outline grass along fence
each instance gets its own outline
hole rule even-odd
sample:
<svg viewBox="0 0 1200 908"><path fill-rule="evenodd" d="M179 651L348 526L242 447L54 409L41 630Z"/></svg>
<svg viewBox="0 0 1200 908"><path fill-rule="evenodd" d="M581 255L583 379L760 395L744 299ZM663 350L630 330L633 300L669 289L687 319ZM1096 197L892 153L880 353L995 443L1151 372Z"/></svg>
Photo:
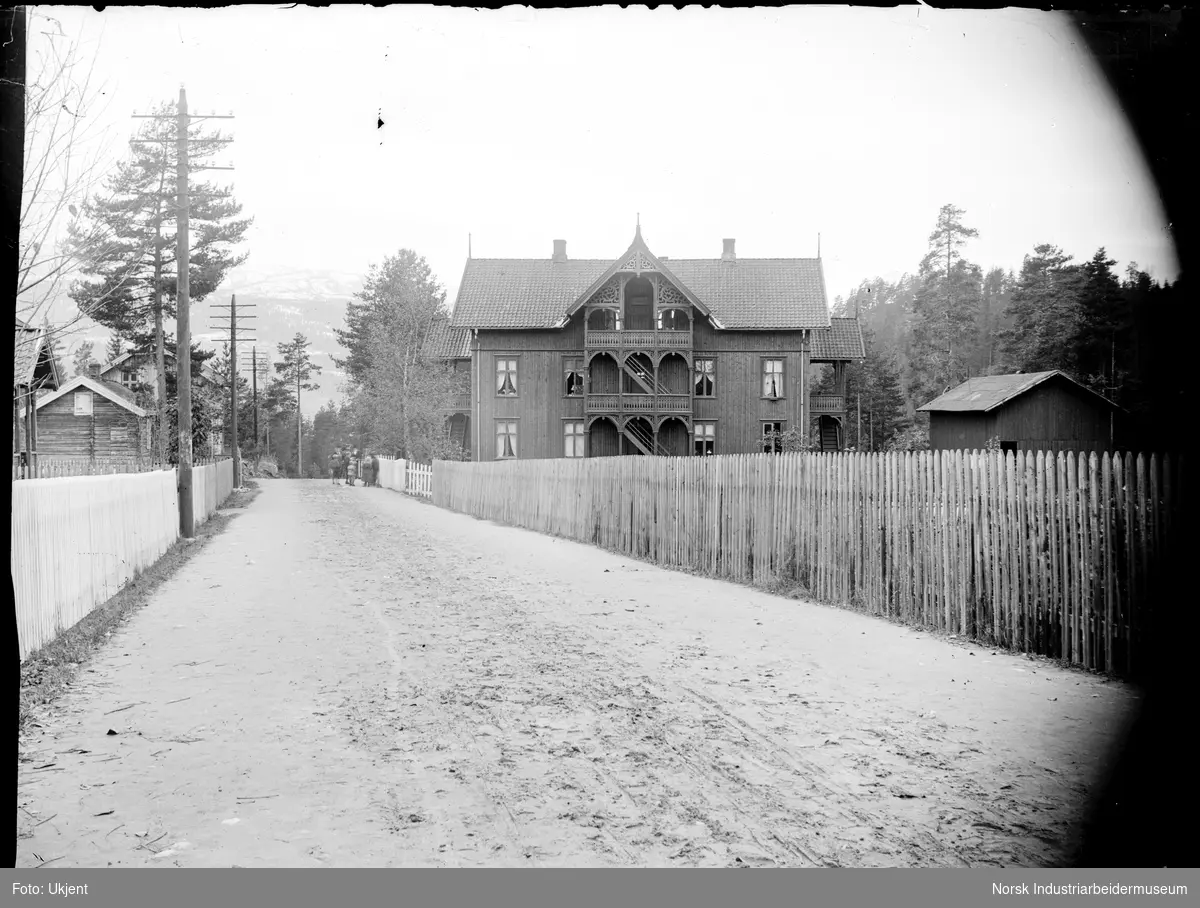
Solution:
<svg viewBox="0 0 1200 908"><path fill-rule="evenodd" d="M35 479L12 483L11 530L11 573L14 590L21 659L45 645L62 631L73 626L97 606L111 598L128 581L162 555L180 537L176 473L170 470L102 476Z"/></svg>
<svg viewBox="0 0 1200 908"><path fill-rule="evenodd" d="M1037 653L1126 676L1137 673L1154 607L1184 607L1160 582L1162 568L1177 552L1173 532L1179 527L1182 465L1140 455L956 452L736 455L699 458L634 457L542 460L476 464L438 461L434 464L433 503L467 514L589 543L652 561L764 587L798 586L817 599L1022 652Z"/></svg>
<svg viewBox="0 0 1200 908"><path fill-rule="evenodd" d="M124 584L154 562L179 538L178 473L173 469L100 475L42 478L12 482L11 537L11 573L15 597L21 659L41 648L118 592ZM198 527L226 501L233 490L233 463L229 458L193 467L193 516Z"/></svg>

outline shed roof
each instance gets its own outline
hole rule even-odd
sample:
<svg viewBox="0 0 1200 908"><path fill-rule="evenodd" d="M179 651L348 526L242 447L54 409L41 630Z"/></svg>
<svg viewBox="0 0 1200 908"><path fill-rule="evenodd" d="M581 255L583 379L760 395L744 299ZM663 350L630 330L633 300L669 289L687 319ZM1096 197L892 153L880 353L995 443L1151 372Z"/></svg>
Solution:
<svg viewBox="0 0 1200 908"><path fill-rule="evenodd" d="M455 327L503 329L539 329L560 327L568 313L579 306L610 274L635 269L657 271L710 317L719 328L747 330L792 330L830 327L823 271L820 258L772 259L656 259L645 246L639 231L629 249L617 259L468 259L457 296L452 323ZM637 264L629 267L631 254Z"/></svg>
<svg viewBox="0 0 1200 908"><path fill-rule="evenodd" d="M1077 382L1064 372L1057 370L1041 372L986 376L972 378L918 408L918 412L990 412L1050 380L1062 380L1110 407L1120 409L1116 404Z"/></svg>

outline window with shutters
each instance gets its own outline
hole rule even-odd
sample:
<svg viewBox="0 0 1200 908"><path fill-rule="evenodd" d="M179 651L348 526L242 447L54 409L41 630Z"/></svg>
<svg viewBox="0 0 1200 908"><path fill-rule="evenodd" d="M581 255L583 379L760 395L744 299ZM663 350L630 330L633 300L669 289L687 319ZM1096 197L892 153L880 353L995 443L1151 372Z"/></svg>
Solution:
<svg viewBox="0 0 1200 908"><path fill-rule="evenodd" d="M74 395L74 415L79 416L91 416L93 413L93 393L90 391L77 391Z"/></svg>

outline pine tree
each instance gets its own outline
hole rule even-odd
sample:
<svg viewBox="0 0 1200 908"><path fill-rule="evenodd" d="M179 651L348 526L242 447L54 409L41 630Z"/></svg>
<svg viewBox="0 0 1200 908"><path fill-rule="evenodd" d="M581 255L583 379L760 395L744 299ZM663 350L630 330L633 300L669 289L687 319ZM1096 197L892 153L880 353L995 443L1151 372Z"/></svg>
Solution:
<svg viewBox="0 0 1200 908"><path fill-rule="evenodd" d="M1013 325L1003 332L1001 342L1005 358L1010 367L1026 373L1056 369L1075 374L1077 365L1077 344L1081 324L1079 304L1082 272L1078 266L1070 264L1073 258L1051 243L1035 246L1034 255L1025 257L1021 272L1013 289L1008 309Z"/></svg>
<svg viewBox="0 0 1200 908"><path fill-rule="evenodd" d="M910 393L916 398L932 399L966 378L970 367L982 281L981 268L963 258L962 251L968 240L978 236L978 230L962 225L963 210L948 203L940 211L935 229L929 236L929 250L921 263L919 271L920 284L912 303Z"/></svg>
<svg viewBox="0 0 1200 908"><path fill-rule="evenodd" d="M300 418L300 395L302 390L311 391L319 389L319 384L311 381L313 375L320 374L322 370L320 366L312 362L309 350L311 343L303 334L297 332L291 341L277 345L282 361L275 364L275 369L295 392L298 418L297 423L297 474L303 476L303 447L302 442L303 422Z"/></svg>
<svg viewBox="0 0 1200 908"><path fill-rule="evenodd" d="M110 336L109 343L106 349L106 364L113 364L125 351L125 341L117 334L115 333Z"/></svg>
<svg viewBox="0 0 1200 908"><path fill-rule="evenodd" d="M94 344L90 341L83 341L76 349L72 363L75 376L85 376L89 374L90 367L94 362Z"/></svg>
<svg viewBox="0 0 1200 908"><path fill-rule="evenodd" d="M92 197L68 230L69 244L83 260L80 270L86 279L75 282L69 293L82 313L110 329L138 352L155 352L158 370L159 425L164 422L166 402L165 320L175 318L176 272L176 126L174 102L160 105L153 113L165 119L147 119L133 141L133 157L119 164L107 182L105 194ZM235 253L253 219L239 218L243 207L211 182L189 186L189 299L194 305L216 290L230 270L245 261L248 255ZM189 159L200 163L224 147L230 140L199 122L189 127Z"/></svg>

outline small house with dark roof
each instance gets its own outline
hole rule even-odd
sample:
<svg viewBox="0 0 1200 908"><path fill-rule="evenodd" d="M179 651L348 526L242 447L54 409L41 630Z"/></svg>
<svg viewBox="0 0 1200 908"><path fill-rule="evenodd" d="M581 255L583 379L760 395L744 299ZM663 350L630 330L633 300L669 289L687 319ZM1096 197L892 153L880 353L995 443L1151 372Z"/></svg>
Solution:
<svg viewBox="0 0 1200 908"><path fill-rule="evenodd" d="M668 259L651 253L638 227L632 244L614 259L569 259L564 240L556 240L549 259L468 259L446 333L447 350L470 353L470 446L474 460L630 455L704 455L778 450L776 434L798 426L808 432L818 419L845 422L844 365L862 356L862 340L856 319L831 321L820 258L747 259L736 256L734 239L726 239L721 257L709 259ZM813 361L832 362L843 383L814 407L806 374ZM825 445L837 449L841 432L824 435Z"/></svg>
<svg viewBox="0 0 1200 908"><path fill-rule="evenodd" d="M933 450L983 450L991 439L998 438L1004 451L1111 451L1114 447L1114 435L1122 409L1101 395L1083 386L1059 370L1033 373L985 376L970 379L919 408L917 412L928 412L930 421L930 445Z"/></svg>
<svg viewBox="0 0 1200 908"><path fill-rule="evenodd" d="M100 377L101 367L93 364L90 374L77 376L36 401L37 449L40 456L98 458L119 457L135 458L147 455L150 450L152 416L136 404L133 393L118 383L106 381Z"/></svg>

